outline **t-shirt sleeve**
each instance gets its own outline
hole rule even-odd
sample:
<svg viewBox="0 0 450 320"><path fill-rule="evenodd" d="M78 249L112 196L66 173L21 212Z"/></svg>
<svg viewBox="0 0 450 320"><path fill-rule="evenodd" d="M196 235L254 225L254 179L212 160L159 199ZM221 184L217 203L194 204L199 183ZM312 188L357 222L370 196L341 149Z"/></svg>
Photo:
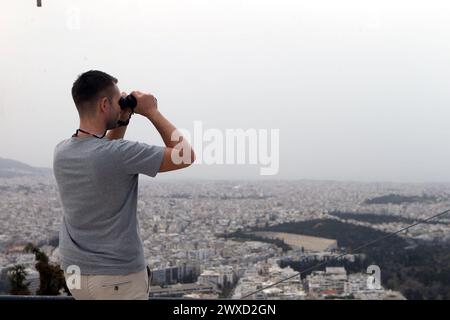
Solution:
<svg viewBox="0 0 450 320"><path fill-rule="evenodd" d="M133 141L123 140L119 143L118 147L120 155L119 159L121 159L123 167L126 173L131 174L137 174L141 173L153 177L155 177L159 170L163 158L165 147L161 146L151 145Z"/></svg>

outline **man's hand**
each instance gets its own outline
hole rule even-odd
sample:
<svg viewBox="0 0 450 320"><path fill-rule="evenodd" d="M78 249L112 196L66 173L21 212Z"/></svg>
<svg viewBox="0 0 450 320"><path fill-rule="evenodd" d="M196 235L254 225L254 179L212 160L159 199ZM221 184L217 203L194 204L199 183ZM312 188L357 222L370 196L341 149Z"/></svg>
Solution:
<svg viewBox="0 0 450 320"><path fill-rule="evenodd" d="M137 101L137 105L134 110L135 113L142 115L148 118L151 118L154 114L158 113L157 104L157 100L153 95L140 92L141 91L134 91L130 93L135 97Z"/></svg>
<svg viewBox="0 0 450 320"><path fill-rule="evenodd" d="M131 108L125 108L127 109L122 109L120 113L119 120L122 121L127 121L129 119L130 115L132 112Z"/></svg>

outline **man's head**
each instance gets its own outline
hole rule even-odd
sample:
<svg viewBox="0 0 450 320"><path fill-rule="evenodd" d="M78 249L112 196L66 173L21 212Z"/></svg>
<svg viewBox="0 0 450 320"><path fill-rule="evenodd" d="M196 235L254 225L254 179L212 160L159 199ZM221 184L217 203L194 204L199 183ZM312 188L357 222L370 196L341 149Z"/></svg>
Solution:
<svg viewBox="0 0 450 320"><path fill-rule="evenodd" d="M117 84L118 80L112 76L101 71L91 70L80 75L74 83L72 89L72 96L80 117L80 119L87 119L90 121L97 121L105 124L107 130L117 127L117 122L120 116L120 110L119 100L121 96L120 91L116 84Z"/></svg>

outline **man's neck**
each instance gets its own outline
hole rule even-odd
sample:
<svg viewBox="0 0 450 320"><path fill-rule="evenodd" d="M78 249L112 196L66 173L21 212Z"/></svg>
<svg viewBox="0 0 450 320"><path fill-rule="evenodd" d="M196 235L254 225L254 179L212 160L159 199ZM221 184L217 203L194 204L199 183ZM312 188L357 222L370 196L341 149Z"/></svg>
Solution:
<svg viewBox="0 0 450 320"><path fill-rule="evenodd" d="M104 125L86 122L87 121L80 121L79 128L83 130L84 131L91 133L87 134L80 131L78 131L78 137L87 137L91 136L90 134L92 134L98 136L103 136L103 133L104 135L106 129Z"/></svg>

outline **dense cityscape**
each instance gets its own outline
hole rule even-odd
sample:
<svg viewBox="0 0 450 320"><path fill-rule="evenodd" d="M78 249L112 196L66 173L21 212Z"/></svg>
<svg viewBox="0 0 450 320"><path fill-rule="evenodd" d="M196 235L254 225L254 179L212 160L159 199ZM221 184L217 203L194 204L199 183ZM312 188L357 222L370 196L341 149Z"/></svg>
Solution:
<svg viewBox="0 0 450 320"><path fill-rule="evenodd" d="M323 299L329 298L362 299L406 299L401 292L385 288L383 282L378 286L370 286L373 277L364 271L351 272L343 266L323 266L304 277L296 276L297 271L288 266L281 267L280 261L326 261L342 253L339 241L317 237L293 239L272 234L258 234L258 239L243 239L232 235L283 224L320 219L331 219L384 232L392 232L407 226L409 222L427 217L450 208L450 184L432 184L371 183L324 181L175 181L141 178L139 188L138 213L145 256L153 274L150 297L218 298L289 299ZM0 259L1 279L0 294L8 294L7 273L12 266L20 264L25 265L31 294L35 294L39 283L39 274L35 268L35 254L23 252L26 244L31 242L48 255L51 263L59 264L58 233L63 213L54 179L51 175L0 178L0 210L2 221L0 228ZM437 241L449 243L450 239L450 216L443 216L433 223L418 225L399 236L427 242ZM400 218L382 223L374 223L351 217L365 214ZM268 238L282 240L288 249L279 246ZM343 259L353 262L359 255L348 254ZM336 212L346 213L350 216L339 216Z"/></svg>

